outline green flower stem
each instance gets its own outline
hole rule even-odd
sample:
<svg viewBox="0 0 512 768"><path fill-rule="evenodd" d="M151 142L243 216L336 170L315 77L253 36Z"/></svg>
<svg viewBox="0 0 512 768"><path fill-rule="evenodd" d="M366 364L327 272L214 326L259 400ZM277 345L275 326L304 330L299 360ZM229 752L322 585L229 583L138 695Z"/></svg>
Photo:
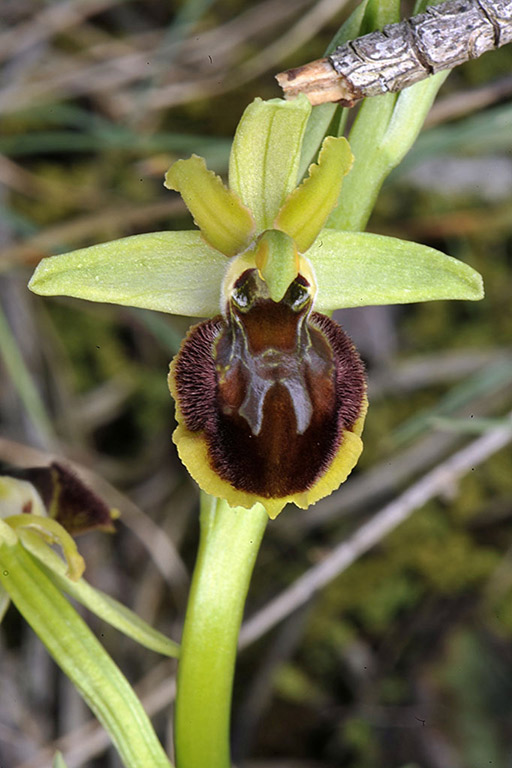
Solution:
<svg viewBox="0 0 512 768"><path fill-rule="evenodd" d="M330 217L327 226L338 230L361 231L365 229L383 182L391 171L398 165L414 143L437 93L450 72L441 72L397 94L388 93L363 101L348 138L355 160L353 168L344 183L342 198ZM395 0L369 0L361 24L363 34L384 25L398 21L401 4ZM428 4L436 4L439 0L432 3L420 0L415 9L415 13L421 12Z"/></svg>
<svg viewBox="0 0 512 768"><path fill-rule="evenodd" d="M157 738L149 720L131 686L83 620L46 575L35 559L20 544L4 539L4 543L0 543L0 582L18 609L39 637L55 660L72 682L109 733L126 768L172 768Z"/></svg>
<svg viewBox="0 0 512 768"><path fill-rule="evenodd" d="M201 529L199 550L189 598L179 661L175 725L176 763L179 768L230 768L229 734L232 686L239 630L251 574L268 519L265 509L259 503L249 510L240 507L232 508L227 503L202 494L200 525Z"/></svg>
<svg viewBox="0 0 512 768"><path fill-rule="evenodd" d="M339 205L332 213L327 226L337 229L353 231L364 231L383 182L392 169L399 164L416 139L437 92L449 73L441 72L407 89L398 95L386 94L369 99L362 105L349 137L351 148L356 158L351 172L344 182L343 195Z"/></svg>
<svg viewBox="0 0 512 768"><path fill-rule="evenodd" d="M381 143L392 116L397 98L397 94L384 94L369 99L362 104L349 136L349 142L355 158L353 167L344 183L343 194L337 207L332 213L326 226L340 230L357 231L364 231L384 179L394 165L392 159L381 150Z"/></svg>

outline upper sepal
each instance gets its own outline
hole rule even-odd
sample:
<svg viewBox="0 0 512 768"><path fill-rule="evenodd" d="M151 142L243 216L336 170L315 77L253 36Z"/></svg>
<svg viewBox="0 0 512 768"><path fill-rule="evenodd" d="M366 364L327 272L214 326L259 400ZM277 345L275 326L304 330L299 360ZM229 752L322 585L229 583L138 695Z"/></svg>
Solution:
<svg viewBox="0 0 512 768"><path fill-rule="evenodd" d="M304 95L289 102L279 99L263 100L256 98L245 110L237 128L232 147L229 165L229 186L252 212L259 232L272 227L274 219L286 198L296 186L303 136L312 107Z"/></svg>

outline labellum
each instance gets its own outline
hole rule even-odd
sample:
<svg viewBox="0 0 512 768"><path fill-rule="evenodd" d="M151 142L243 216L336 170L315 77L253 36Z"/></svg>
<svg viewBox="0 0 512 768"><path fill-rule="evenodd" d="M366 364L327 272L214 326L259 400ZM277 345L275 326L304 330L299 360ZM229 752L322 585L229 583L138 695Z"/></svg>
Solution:
<svg viewBox="0 0 512 768"><path fill-rule="evenodd" d="M181 457L193 477L205 491L228 500L229 504L250 507L257 501L263 503L270 517L275 517L290 500L304 508L330 493L344 481L356 462L363 446L360 439L366 408L364 367L352 343L339 326L325 315L312 311L314 280L307 268L300 271L279 301L270 299L268 286L257 267L249 267L236 276L228 290L225 312L191 329L171 367L169 379L171 392L176 400L178 427L173 437Z"/></svg>

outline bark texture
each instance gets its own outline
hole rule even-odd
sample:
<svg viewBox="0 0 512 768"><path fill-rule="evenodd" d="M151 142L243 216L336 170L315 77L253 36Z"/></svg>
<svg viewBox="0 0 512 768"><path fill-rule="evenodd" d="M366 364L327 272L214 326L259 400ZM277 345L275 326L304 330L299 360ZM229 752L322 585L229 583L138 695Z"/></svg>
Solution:
<svg viewBox="0 0 512 768"><path fill-rule="evenodd" d="M340 46L327 57L277 75L277 80L289 98L304 92L313 104L336 100L350 107L359 99L388 92L399 91L437 72L452 68L512 41L512 0L449 0L439 5L430 7L423 13L371 33Z"/></svg>

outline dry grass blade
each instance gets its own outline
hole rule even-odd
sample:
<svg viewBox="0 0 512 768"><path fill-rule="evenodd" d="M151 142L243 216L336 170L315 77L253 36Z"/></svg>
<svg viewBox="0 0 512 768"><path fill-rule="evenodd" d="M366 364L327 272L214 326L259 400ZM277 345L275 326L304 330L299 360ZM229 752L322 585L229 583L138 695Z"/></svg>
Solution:
<svg viewBox="0 0 512 768"><path fill-rule="evenodd" d="M0 93L0 106L3 114L40 105L57 98L67 98L90 94L108 95L110 113L119 116L133 112L138 106L141 94L130 89L151 76L167 84L160 87L152 87L149 92L143 92L144 109L153 109L186 102L235 88L238 83L231 77L244 58L247 42L261 36L275 35L276 27L285 23L312 0L300 0L293 5L281 3L277 0L267 0L240 14L238 18L212 30L195 30L193 36L184 41L166 43L164 31L135 38L132 52L127 52L126 47L116 55L112 56L112 46L101 43L74 55L50 50L34 67L27 65L22 84L15 88L8 86ZM67 30L83 19L79 8L73 17L73 3L68 3L60 16L54 11L51 16L52 24L38 26L32 21L14 29L12 37L21 39L23 45L51 36L53 31ZM324 4L332 7L330 12L323 11L326 18L342 5L341 0L324 0ZM97 10L107 7L119 0L97 0ZM248 69L243 82L255 75ZM305 28L296 45L308 34ZM12 39L4 56L8 56L12 46ZM91 5L90 15L97 12L95 5ZM261 64L255 67L255 72L261 71ZM274 60L274 56L267 62L270 67ZM113 39L114 50L119 47ZM281 55L287 55L286 46ZM173 62L169 68L169 57ZM314 27L308 35L314 34Z"/></svg>
<svg viewBox="0 0 512 768"><path fill-rule="evenodd" d="M68 0L65 2L61 2L47 6L37 13L28 21L0 34L0 61L7 59L12 56L19 56L27 49L71 27L79 24L87 18L96 14L120 2L120 0Z"/></svg>

